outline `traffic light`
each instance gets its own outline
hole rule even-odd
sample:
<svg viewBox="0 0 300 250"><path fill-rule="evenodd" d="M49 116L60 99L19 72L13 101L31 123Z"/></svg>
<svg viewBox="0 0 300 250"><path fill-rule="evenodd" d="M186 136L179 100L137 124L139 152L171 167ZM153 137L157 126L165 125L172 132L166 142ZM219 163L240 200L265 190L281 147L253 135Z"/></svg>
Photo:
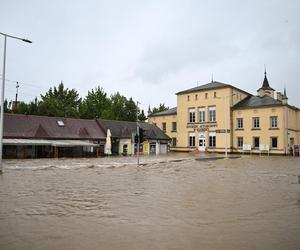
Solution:
<svg viewBox="0 0 300 250"><path fill-rule="evenodd" d="M140 127L139 128L139 139L140 143L142 143L146 140L145 135L145 130Z"/></svg>
<svg viewBox="0 0 300 250"><path fill-rule="evenodd" d="M137 144L139 140L139 136L136 134L134 137L135 144L136 142Z"/></svg>

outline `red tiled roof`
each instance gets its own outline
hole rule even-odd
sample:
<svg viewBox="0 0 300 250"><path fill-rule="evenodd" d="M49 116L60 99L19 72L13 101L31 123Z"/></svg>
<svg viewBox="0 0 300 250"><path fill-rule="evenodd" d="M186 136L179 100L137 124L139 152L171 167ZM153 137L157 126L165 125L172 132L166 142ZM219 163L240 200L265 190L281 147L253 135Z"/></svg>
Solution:
<svg viewBox="0 0 300 250"><path fill-rule="evenodd" d="M4 138L37 138L70 139L105 139L106 137L105 133L96 120L77 119L71 118L57 117L53 117L30 115L13 114L5 113L4 116ZM62 121L64 124L64 126L59 126L57 121Z"/></svg>

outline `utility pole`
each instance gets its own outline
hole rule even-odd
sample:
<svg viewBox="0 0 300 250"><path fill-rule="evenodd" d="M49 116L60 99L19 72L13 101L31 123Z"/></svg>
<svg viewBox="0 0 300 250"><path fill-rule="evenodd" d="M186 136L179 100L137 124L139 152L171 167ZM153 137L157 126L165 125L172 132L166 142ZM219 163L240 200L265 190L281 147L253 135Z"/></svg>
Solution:
<svg viewBox="0 0 300 250"><path fill-rule="evenodd" d="M15 102L14 109L18 108L17 107L18 101L18 94L19 84L20 83L16 82L16 91Z"/></svg>
<svg viewBox="0 0 300 250"><path fill-rule="evenodd" d="M3 62L2 81L1 92L1 104L0 123L0 174L2 173L3 165L2 167L2 162L3 144L3 129L4 111L4 99L5 85L5 81L6 63L6 48L7 38L10 38L20 40L27 43L33 43L30 40L13 36L0 32L0 36L1 34L4 38L4 43Z"/></svg>
<svg viewBox="0 0 300 250"><path fill-rule="evenodd" d="M138 107L139 103L137 100L137 108L136 117L137 133L138 142L137 143L137 166L139 166L139 149L140 145L139 130L138 115Z"/></svg>

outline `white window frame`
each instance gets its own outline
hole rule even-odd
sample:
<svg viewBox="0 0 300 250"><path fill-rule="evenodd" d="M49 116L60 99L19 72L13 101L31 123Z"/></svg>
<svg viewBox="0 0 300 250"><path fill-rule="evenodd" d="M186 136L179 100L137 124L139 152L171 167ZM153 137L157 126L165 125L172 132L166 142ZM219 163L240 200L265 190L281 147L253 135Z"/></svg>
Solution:
<svg viewBox="0 0 300 250"><path fill-rule="evenodd" d="M253 117L252 120L252 125L253 129L259 129L260 127L260 118L258 117Z"/></svg>
<svg viewBox="0 0 300 250"><path fill-rule="evenodd" d="M189 133L188 135L189 143L189 147L195 147L195 133Z"/></svg>
<svg viewBox="0 0 300 250"><path fill-rule="evenodd" d="M243 118L237 118L237 129L243 129L244 128L243 123Z"/></svg>
<svg viewBox="0 0 300 250"><path fill-rule="evenodd" d="M278 128L278 117L276 116L271 116L270 119L270 127L273 128Z"/></svg>
<svg viewBox="0 0 300 250"><path fill-rule="evenodd" d="M241 136L237 137L237 146L238 148L242 148L243 146L243 137L239 137Z"/></svg>
<svg viewBox="0 0 300 250"><path fill-rule="evenodd" d="M209 122L215 122L216 120L216 107L214 106L212 106L208 108L209 112L208 110L209 116Z"/></svg>
<svg viewBox="0 0 300 250"><path fill-rule="evenodd" d="M205 112L206 113L205 107L201 107L197 110L199 110L198 114L199 112L199 122L205 122L206 120L205 114L206 116Z"/></svg>
<svg viewBox="0 0 300 250"><path fill-rule="evenodd" d="M188 113L188 122L191 123L195 123L195 108L189 108Z"/></svg>

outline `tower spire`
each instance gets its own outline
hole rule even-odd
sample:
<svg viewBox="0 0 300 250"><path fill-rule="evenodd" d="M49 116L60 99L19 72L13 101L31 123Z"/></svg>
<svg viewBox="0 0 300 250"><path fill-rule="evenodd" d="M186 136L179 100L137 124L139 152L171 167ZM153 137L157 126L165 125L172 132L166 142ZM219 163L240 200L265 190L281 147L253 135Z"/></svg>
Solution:
<svg viewBox="0 0 300 250"><path fill-rule="evenodd" d="M262 97L266 95L270 96L270 97L274 98L274 89L270 87L267 77L266 66L266 64L264 64L264 78L261 88L260 87L257 91L259 96Z"/></svg>
<svg viewBox="0 0 300 250"><path fill-rule="evenodd" d="M272 89L273 90L270 86L267 78L266 65L265 63L264 68L265 68L264 73L264 79L261 89L266 89L264 90L268 89Z"/></svg>

